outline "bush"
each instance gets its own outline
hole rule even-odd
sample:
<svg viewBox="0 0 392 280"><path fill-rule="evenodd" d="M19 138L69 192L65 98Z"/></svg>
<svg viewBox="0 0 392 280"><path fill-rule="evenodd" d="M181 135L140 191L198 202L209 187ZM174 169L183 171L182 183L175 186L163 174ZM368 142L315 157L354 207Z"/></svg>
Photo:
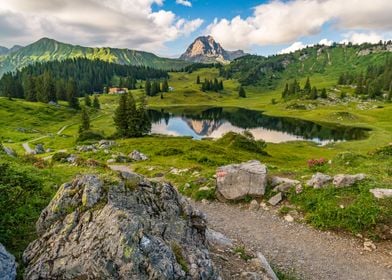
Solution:
<svg viewBox="0 0 392 280"><path fill-rule="evenodd" d="M224 135L218 140L217 141L218 144L228 147L233 147L239 149L262 154L267 156L267 153L263 150L267 147L265 141L261 140L255 140L253 136L250 132L246 131L242 134L240 134L233 132L229 132Z"/></svg>
<svg viewBox="0 0 392 280"><path fill-rule="evenodd" d="M309 159L307 162L308 168L312 170L313 171L321 171L323 170L325 165L327 164L327 160L323 158L319 158L321 159Z"/></svg>
<svg viewBox="0 0 392 280"><path fill-rule="evenodd" d="M374 155L385 156L392 156L392 144L379 148L373 152Z"/></svg>
<svg viewBox="0 0 392 280"><path fill-rule="evenodd" d="M78 142L90 141L92 140L97 141L101 140L105 138L103 134L99 132L88 130L89 131L84 131L80 133L78 138L77 141Z"/></svg>
<svg viewBox="0 0 392 280"><path fill-rule="evenodd" d="M55 153L52 157L52 160L56 162L63 162L68 158L70 154L63 152L59 152Z"/></svg>

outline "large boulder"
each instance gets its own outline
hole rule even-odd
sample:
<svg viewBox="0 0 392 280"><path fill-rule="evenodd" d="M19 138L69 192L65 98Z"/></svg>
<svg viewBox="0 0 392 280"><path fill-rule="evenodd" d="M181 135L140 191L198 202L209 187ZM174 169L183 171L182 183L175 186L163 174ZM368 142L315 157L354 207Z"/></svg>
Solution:
<svg viewBox="0 0 392 280"><path fill-rule="evenodd" d="M257 197L264 196L268 181L267 174L267 167L258 161L254 160L239 164L235 164L219 167L216 174L217 178L217 193L228 200L236 200L244 198L246 196Z"/></svg>
<svg viewBox="0 0 392 280"><path fill-rule="evenodd" d="M347 175L343 174L339 174L333 177L333 183L336 187L340 188L344 187L348 187L352 186L358 182L363 180L367 177L366 176L365 174Z"/></svg>
<svg viewBox="0 0 392 280"><path fill-rule="evenodd" d="M0 279L3 280L12 280L16 279L16 264L14 256L9 253L1 243L0 244Z"/></svg>
<svg viewBox="0 0 392 280"><path fill-rule="evenodd" d="M38 239L32 242L24 252L23 259L26 264L25 279L197 279L219 279L219 276L210 258L206 237L206 221L204 215L189 204L170 184L150 182L140 175L123 172L120 180L103 181L98 175L86 175L77 177L71 182L62 185L53 199L42 213L37 223Z"/></svg>
<svg viewBox="0 0 392 280"><path fill-rule="evenodd" d="M317 173L313 175L311 179L307 182L307 186L313 187L316 188L322 188L332 182L333 178L331 176L318 172Z"/></svg>
<svg viewBox="0 0 392 280"><path fill-rule="evenodd" d="M148 160L148 157L144 154L136 150L135 150L131 152L128 156L131 160L136 161L143 161Z"/></svg>

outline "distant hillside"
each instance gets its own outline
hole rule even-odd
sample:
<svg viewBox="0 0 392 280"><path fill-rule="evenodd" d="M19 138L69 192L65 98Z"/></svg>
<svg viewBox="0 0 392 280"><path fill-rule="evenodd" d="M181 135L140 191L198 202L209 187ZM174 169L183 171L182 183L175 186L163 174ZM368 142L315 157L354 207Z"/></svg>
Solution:
<svg viewBox="0 0 392 280"><path fill-rule="evenodd" d="M158 69L169 70L178 70L190 64L191 63L176 59L162 58L151 53L126 49L106 48L94 48L79 46L63 43L47 38L43 38L36 42L0 58L0 76L5 73L10 71L14 71L36 62L44 62L58 60L63 60L73 58L99 59L108 62L126 65L146 66Z"/></svg>
<svg viewBox="0 0 392 280"><path fill-rule="evenodd" d="M209 36L203 36L196 38L194 42L188 47L185 53L181 55L180 59L193 62L204 63L214 63L218 62L221 63L226 64L231 61L242 56L246 55L242 50L232 51L228 51L224 49L219 43L215 41L213 37Z"/></svg>
<svg viewBox="0 0 392 280"><path fill-rule="evenodd" d="M338 44L331 46L324 46L318 45L300 50L293 53L287 54L274 55L269 57L250 55L239 58L235 60L221 69L221 75L227 78L237 78L242 85L258 85L267 88L273 89L283 80L298 78L320 74L328 78L337 80L342 73L349 72L356 72L365 71L368 66L372 64L380 64L385 62L386 57L392 56L392 43L382 44L342 45Z"/></svg>
<svg viewBox="0 0 392 280"><path fill-rule="evenodd" d="M5 47L1 46L0 47L0 56L7 55L11 53L15 52L24 47L19 45L14 45L13 47L9 49Z"/></svg>

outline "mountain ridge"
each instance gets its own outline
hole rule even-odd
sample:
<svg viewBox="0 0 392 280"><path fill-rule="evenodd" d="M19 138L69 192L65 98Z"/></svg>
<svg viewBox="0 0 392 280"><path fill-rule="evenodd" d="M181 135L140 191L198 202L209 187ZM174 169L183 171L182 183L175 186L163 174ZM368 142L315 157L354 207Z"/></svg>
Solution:
<svg viewBox="0 0 392 280"><path fill-rule="evenodd" d="M8 72L12 72L34 63L77 58L98 59L109 62L126 65L143 66L166 70L179 70L191 63L177 59L173 59L160 57L152 53L129 49L124 49L105 47L87 47L60 42L50 38L44 37L33 43L21 48L16 47L16 51L3 55L0 59L0 76Z"/></svg>
<svg viewBox="0 0 392 280"><path fill-rule="evenodd" d="M212 36L198 36L193 42L187 49L180 57L180 59L193 62L202 63L214 63L218 62L224 64L226 64L235 59L246 55L242 50L228 51L223 48L220 43L216 42Z"/></svg>

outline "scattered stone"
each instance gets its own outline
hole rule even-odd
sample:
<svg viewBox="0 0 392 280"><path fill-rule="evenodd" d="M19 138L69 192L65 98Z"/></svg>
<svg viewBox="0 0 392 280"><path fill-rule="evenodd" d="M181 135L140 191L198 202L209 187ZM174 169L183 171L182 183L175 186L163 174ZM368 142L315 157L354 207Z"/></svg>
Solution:
<svg viewBox="0 0 392 280"><path fill-rule="evenodd" d="M148 160L148 157L144 154L136 150L133 151L133 152L128 155L128 157L134 161L143 161Z"/></svg>
<svg viewBox="0 0 392 280"><path fill-rule="evenodd" d="M317 173L312 176L312 177L307 183L308 186L316 188L322 188L326 185L332 182L333 178L331 176L318 172Z"/></svg>
<svg viewBox="0 0 392 280"><path fill-rule="evenodd" d="M98 143L98 149L105 150L107 150L116 145L116 142L115 141L107 140L100 140Z"/></svg>
<svg viewBox="0 0 392 280"><path fill-rule="evenodd" d="M254 160L239 164L235 164L219 167L216 174L217 176L217 192L221 194L226 200L236 200L244 198L246 196L259 197L264 195L267 184L267 167L258 161Z"/></svg>
<svg viewBox="0 0 392 280"><path fill-rule="evenodd" d="M380 199L392 197L392 189L388 189L376 188L375 189L371 189L369 190L373 195L375 198L379 198Z"/></svg>
<svg viewBox="0 0 392 280"><path fill-rule="evenodd" d="M17 157L17 155L15 151L11 148L10 147L2 146L3 148L3 150L8 156L13 157Z"/></svg>
<svg viewBox="0 0 392 280"><path fill-rule="evenodd" d="M69 155L66 159L67 162L72 165L76 165L78 160L78 156L77 156L73 154Z"/></svg>
<svg viewBox="0 0 392 280"><path fill-rule="evenodd" d="M290 223L294 221L294 218L289 214L287 215L285 215L284 218L287 222L291 222Z"/></svg>
<svg viewBox="0 0 392 280"><path fill-rule="evenodd" d="M269 181L271 187L274 187L279 185L285 183L289 184L293 186L300 184L301 183L297 180L290 179L276 176L274 176L270 178Z"/></svg>
<svg viewBox="0 0 392 280"><path fill-rule="evenodd" d="M8 252L7 251L4 246L0 243L0 279L5 280L12 280L16 279L16 266L15 257Z"/></svg>
<svg viewBox="0 0 392 280"><path fill-rule="evenodd" d="M79 152L95 152L97 151L97 147L96 149L95 145L81 145L83 146L78 146L77 149Z"/></svg>
<svg viewBox="0 0 392 280"><path fill-rule="evenodd" d="M199 187L198 191L210 191L211 189L211 188L207 186L204 186L200 188Z"/></svg>
<svg viewBox="0 0 392 280"><path fill-rule="evenodd" d="M372 252L373 251L377 249L376 245L370 240L366 239L363 245L363 249L366 251Z"/></svg>
<svg viewBox="0 0 392 280"><path fill-rule="evenodd" d="M153 183L139 175L132 175L128 178L115 182L106 183L96 175L77 176L72 182L62 185L53 199L42 213L37 223L38 239L30 243L22 257L26 265L24 279L31 279L108 279L219 279L219 275L211 259L207 246L206 221L204 215L193 207L168 183Z"/></svg>
<svg viewBox="0 0 392 280"><path fill-rule="evenodd" d="M268 203L273 206L275 206L280 203L283 199L283 196L281 192L279 192L279 193L275 195L268 200Z"/></svg>
<svg viewBox="0 0 392 280"><path fill-rule="evenodd" d="M255 211L259 210L260 206L258 202L256 200L252 200L250 203L249 208L249 210L254 211Z"/></svg>
<svg viewBox="0 0 392 280"><path fill-rule="evenodd" d="M109 164L115 163L117 161L114 159L108 159L107 162Z"/></svg>
<svg viewBox="0 0 392 280"><path fill-rule="evenodd" d="M279 280L275 273L271 267L269 263L265 257L261 252L257 252L257 258L259 261L262 267L267 274L269 279L274 280Z"/></svg>
<svg viewBox="0 0 392 280"><path fill-rule="evenodd" d="M365 174L347 175L343 174L339 174L339 175L334 176L333 183L337 188L345 187L349 187L352 186L358 182L363 180L367 177L366 176Z"/></svg>
<svg viewBox="0 0 392 280"><path fill-rule="evenodd" d="M269 209L269 208L265 202L261 202L260 205L260 206L263 210L268 211Z"/></svg>
<svg viewBox="0 0 392 280"><path fill-rule="evenodd" d="M37 144L35 147L34 152L35 150L35 154L44 154L45 152L44 146L41 144Z"/></svg>
<svg viewBox="0 0 392 280"><path fill-rule="evenodd" d="M299 194L303 192L303 188L302 184L298 184L295 188L296 195L297 194Z"/></svg>
<svg viewBox="0 0 392 280"><path fill-rule="evenodd" d="M202 198L201 203L205 205L209 204L209 201L207 199L203 199Z"/></svg>
<svg viewBox="0 0 392 280"><path fill-rule="evenodd" d="M180 174L185 173L189 171L190 170L186 168L184 169L180 169L172 167L169 172L172 174L177 175L182 175Z"/></svg>
<svg viewBox="0 0 392 280"><path fill-rule="evenodd" d="M221 233L216 231L209 228L206 231L206 235L207 241L211 244L216 245L220 247L228 248L232 248L234 246L233 244L233 240L232 240Z"/></svg>

